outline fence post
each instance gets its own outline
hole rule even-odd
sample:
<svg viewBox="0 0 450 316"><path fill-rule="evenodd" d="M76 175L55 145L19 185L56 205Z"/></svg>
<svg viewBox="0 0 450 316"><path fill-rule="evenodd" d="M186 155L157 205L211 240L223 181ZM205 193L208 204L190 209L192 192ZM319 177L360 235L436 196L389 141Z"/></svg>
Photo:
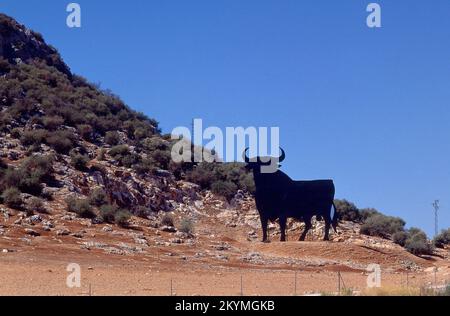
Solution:
<svg viewBox="0 0 450 316"><path fill-rule="evenodd" d="M170 296L173 296L173 281L171 278L170 283Z"/></svg>
<svg viewBox="0 0 450 316"><path fill-rule="evenodd" d="M407 287L409 290L409 271L406 272L406 277L407 279L406 278L407 283Z"/></svg>
<svg viewBox="0 0 450 316"><path fill-rule="evenodd" d="M338 294L340 297L341 293L341 274L339 270L338 272Z"/></svg>
<svg viewBox="0 0 450 316"><path fill-rule="evenodd" d="M241 274L240 287L240 295L243 296L243 277Z"/></svg>
<svg viewBox="0 0 450 316"><path fill-rule="evenodd" d="M297 296L297 270L295 273L294 288L294 296Z"/></svg>
<svg viewBox="0 0 450 316"><path fill-rule="evenodd" d="M89 296L92 296L92 287L90 282L89 285Z"/></svg>

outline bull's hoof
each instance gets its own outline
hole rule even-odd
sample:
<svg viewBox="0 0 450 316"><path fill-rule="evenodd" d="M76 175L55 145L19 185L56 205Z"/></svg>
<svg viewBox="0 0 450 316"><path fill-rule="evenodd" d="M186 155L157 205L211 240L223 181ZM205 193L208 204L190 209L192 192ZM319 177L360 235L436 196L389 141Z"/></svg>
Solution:
<svg viewBox="0 0 450 316"><path fill-rule="evenodd" d="M263 240L262 243L266 243L267 244L271 243L270 240Z"/></svg>

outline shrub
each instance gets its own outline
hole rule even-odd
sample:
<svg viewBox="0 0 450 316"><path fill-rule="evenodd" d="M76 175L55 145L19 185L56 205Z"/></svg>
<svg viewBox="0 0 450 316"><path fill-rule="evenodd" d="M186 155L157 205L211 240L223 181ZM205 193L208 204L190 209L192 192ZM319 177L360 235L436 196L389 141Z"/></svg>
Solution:
<svg viewBox="0 0 450 316"><path fill-rule="evenodd" d="M119 133L115 131L110 131L112 132L107 132L105 136L105 142L110 145L113 146L115 146L119 144L120 142L120 135Z"/></svg>
<svg viewBox="0 0 450 316"><path fill-rule="evenodd" d="M47 212L42 199L35 197L34 197L30 199L28 206L29 206L29 210L33 212L44 213L46 213Z"/></svg>
<svg viewBox="0 0 450 316"><path fill-rule="evenodd" d="M100 207L108 203L108 198L106 193L103 189L99 188L97 188L92 191L89 197L89 201L91 205L98 207Z"/></svg>
<svg viewBox="0 0 450 316"><path fill-rule="evenodd" d="M21 209L23 201L22 202L21 192L16 188L7 188L2 194L2 199L5 204L9 207L10 207L14 209Z"/></svg>
<svg viewBox="0 0 450 316"><path fill-rule="evenodd" d="M109 223L114 223L115 221L115 216L119 209L116 205L112 205L108 204L107 205L103 205L100 209L100 217L102 218L104 222Z"/></svg>
<svg viewBox="0 0 450 316"><path fill-rule="evenodd" d="M417 228L412 228L408 230L408 238L405 243L405 249L411 253L415 255L429 255L433 253L433 247L429 241L425 233Z"/></svg>
<svg viewBox="0 0 450 316"><path fill-rule="evenodd" d="M120 211L116 212L114 221L115 223L116 224L122 227L127 227L129 223L129 220L131 217L130 213L124 210L118 210Z"/></svg>
<svg viewBox="0 0 450 316"><path fill-rule="evenodd" d="M128 212L119 208L117 205L113 205L107 204L108 205L103 205L100 209L100 216L104 222L110 223L114 223L122 227L126 227L131 216L132 215Z"/></svg>
<svg viewBox="0 0 450 316"><path fill-rule="evenodd" d="M138 206L133 212L134 215L138 217L145 218L147 218L152 212L153 211L149 208L144 206Z"/></svg>
<svg viewBox="0 0 450 316"><path fill-rule="evenodd" d="M74 147L74 143L75 137L72 132L66 131L57 131L50 134L46 137L46 143L51 147L57 152L61 154L66 154Z"/></svg>
<svg viewBox="0 0 450 316"><path fill-rule="evenodd" d="M394 233L392 237L393 242L403 247L404 247L408 238L409 237L407 232L403 231L399 231L395 233Z"/></svg>
<svg viewBox="0 0 450 316"><path fill-rule="evenodd" d="M224 197L228 200L231 200L235 195L238 189L238 188L234 183L227 181L218 181L214 183L213 183L211 187L213 193L220 195Z"/></svg>
<svg viewBox="0 0 450 316"><path fill-rule="evenodd" d="M11 137L12 137L16 139L20 139L22 136L22 130L19 128L14 128L11 132Z"/></svg>
<svg viewBox="0 0 450 316"><path fill-rule="evenodd" d="M130 152L130 148L126 145L120 145L113 147L109 152L110 155L120 163L120 165L127 167L131 167L134 164L138 163L140 157L136 154L134 154Z"/></svg>
<svg viewBox="0 0 450 316"><path fill-rule="evenodd" d="M361 219L361 215L358 208L357 209L356 205L346 200L336 200L335 203L339 216L340 220L346 221L359 222Z"/></svg>
<svg viewBox="0 0 450 316"><path fill-rule="evenodd" d="M90 160L88 156L73 152L70 155L71 161L71 165L76 169L80 171L85 171L87 168L87 164L88 164Z"/></svg>
<svg viewBox="0 0 450 316"><path fill-rule="evenodd" d="M194 232L194 223L191 219L187 218L185 218L180 222L180 226L178 230L184 233L191 234L195 233Z"/></svg>
<svg viewBox="0 0 450 316"><path fill-rule="evenodd" d="M360 219L363 223L369 219L371 217L377 215L381 214L380 213L378 210L371 208L364 208L366 209L362 209L358 212L360 212Z"/></svg>
<svg viewBox="0 0 450 316"><path fill-rule="evenodd" d="M84 140L88 141L92 141L94 137L94 132L93 128L89 125L83 124L79 124L81 125L77 125L77 130L80 135Z"/></svg>
<svg viewBox="0 0 450 316"><path fill-rule="evenodd" d="M434 245L439 248L444 248L445 246L450 244L450 228L446 230L443 230L438 236L437 235L433 241Z"/></svg>
<svg viewBox="0 0 450 316"><path fill-rule="evenodd" d="M161 220L161 225L163 226L167 226L174 227L174 221L173 217L169 214L164 214Z"/></svg>
<svg viewBox="0 0 450 316"><path fill-rule="evenodd" d="M79 217L91 219L96 217L96 215L92 209L91 205L90 205L88 200L84 199L79 199L71 197L66 200L67 205L68 207L68 211L71 212L76 213Z"/></svg>
<svg viewBox="0 0 450 316"><path fill-rule="evenodd" d="M44 143L47 136L48 131L41 129L37 129L39 130L31 130L33 131L28 130L23 132L21 137L20 139L21 143L25 146L38 145L40 145Z"/></svg>
<svg viewBox="0 0 450 316"><path fill-rule="evenodd" d="M45 128L52 131L56 130L64 124L64 120L62 117L58 116L46 116L42 119L42 123Z"/></svg>
<svg viewBox="0 0 450 316"><path fill-rule="evenodd" d="M99 152L97 158L100 161L104 161L106 158L106 149L102 148Z"/></svg>
<svg viewBox="0 0 450 316"><path fill-rule="evenodd" d="M28 193L34 195L40 195L42 191L42 183L51 180L53 170L52 166L53 158L50 156L41 156L37 155L26 159L25 159L17 169L11 168L7 169L0 184L0 187L7 188L12 187L16 187L25 193Z"/></svg>
<svg viewBox="0 0 450 316"><path fill-rule="evenodd" d="M443 290L442 296L446 296L446 297L450 296L450 285L447 285L447 286L444 291Z"/></svg>
<svg viewBox="0 0 450 316"><path fill-rule="evenodd" d="M406 223L402 219L394 217L387 216L380 214L369 217L367 220L361 227L361 233L367 235L372 236L376 236L384 238L388 238L397 232L403 230Z"/></svg>

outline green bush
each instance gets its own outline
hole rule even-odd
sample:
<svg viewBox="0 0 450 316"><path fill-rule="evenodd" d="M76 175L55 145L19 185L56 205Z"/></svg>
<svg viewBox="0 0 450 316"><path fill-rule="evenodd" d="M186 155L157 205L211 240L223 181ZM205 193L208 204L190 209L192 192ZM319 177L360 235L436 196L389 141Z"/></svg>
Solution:
<svg viewBox="0 0 450 316"><path fill-rule="evenodd" d="M405 247L407 241L409 236L407 232L405 231L399 231L395 233L394 233L392 237L393 242L403 247Z"/></svg>
<svg viewBox="0 0 450 316"><path fill-rule="evenodd" d="M18 128L14 128L11 132L11 137L15 138L16 139L20 139L22 136L22 129Z"/></svg>
<svg viewBox="0 0 450 316"><path fill-rule="evenodd" d="M161 225L163 226L167 226L174 227L174 221L173 217L169 214L165 213L167 214L164 214L161 220Z"/></svg>
<svg viewBox="0 0 450 316"><path fill-rule="evenodd" d="M429 255L433 253L433 248L432 244L428 240L426 234L421 230L417 228L412 228L408 230L408 238L405 243L405 249L411 253L415 255Z"/></svg>
<svg viewBox="0 0 450 316"><path fill-rule="evenodd" d="M135 216L143 218L147 218L152 212L152 210L148 207L142 206L138 206L133 212L133 213Z"/></svg>
<svg viewBox="0 0 450 316"><path fill-rule="evenodd" d="M101 148L99 152L98 151L97 160L102 161L104 161L106 158L106 149L102 148Z"/></svg>
<svg viewBox="0 0 450 316"><path fill-rule="evenodd" d="M439 248L443 248L448 245L450 244L450 228L446 230L443 230L438 236L437 235L433 241L434 245Z"/></svg>
<svg viewBox="0 0 450 316"><path fill-rule="evenodd" d="M370 217L381 214L378 210L371 208L364 208L366 209L361 209L359 210L360 216L360 220L363 222L367 221Z"/></svg>
<svg viewBox="0 0 450 316"><path fill-rule="evenodd" d="M42 191L42 183L52 180L53 166L52 168L53 157L36 155L37 156L30 157L24 160L17 169L11 167L6 170L0 182L0 188L6 189L12 187L16 187L23 192L34 195L40 195Z"/></svg>
<svg viewBox="0 0 450 316"><path fill-rule="evenodd" d="M120 136L118 132L114 131L109 131L111 132L107 132L105 136L105 142L110 145L113 146L117 146L120 142Z"/></svg>
<svg viewBox="0 0 450 316"><path fill-rule="evenodd" d="M64 123L64 119L62 117L58 116L46 116L42 118L42 123L44 127L48 130L54 131L61 127Z"/></svg>
<svg viewBox="0 0 450 316"><path fill-rule="evenodd" d="M213 183L211 187L213 193L224 197L228 200L230 200L236 195L238 188L234 183L227 181L218 181L214 183Z"/></svg>
<svg viewBox="0 0 450 316"><path fill-rule="evenodd" d="M191 234L195 233L194 232L194 222L190 219L188 218L184 218L180 223L180 225L178 230L184 233Z"/></svg>
<svg viewBox="0 0 450 316"><path fill-rule="evenodd" d="M71 161L71 165L76 169L80 171L85 171L87 168L87 164L88 164L90 160L88 156L87 155L83 155L75 152L71 152L70 155Z"/></svg>
<svg viewBox="0 0 450 316"><path fill-rule="evenodd" d="M352 203L346 200L335 200L335 203L337 211L339 215L339 219L345 221L360 222L361 218L361 215L358 208Z"/></svg>
<svg viewBox="0 0 450 316"><path fill-rule="evenodd" d="M81 124L76 127L78 132L83 139L87 141L92 141L94 137L94 132L93 128L89 125L83 124Z"/></svg>
<svg viewBox="0 0 450 316"><path fill-rule="evenodd" d="M126 145L119 145L114 147L109 151L109 155L113 157L114 159L118 161L121 166L130 167L134 165L135 164L139 163L140 159L139 155L130 152L130 148Z"/></svg>
<svg viewBox="0 0 450 316"><path fill-rule="evenodd" d="M35 197L34 197L30 199L28 206L29 206L29 210L33 212L43 213L47 213L47 211L44 204L42 199Z"/></svg>
<svg viewBox="0 0 450 316"><path fill-rule="evenodd" d="M126 227L131 216L130 213L124 210L120 209L117 205L113 205L107 204L108 205L103 205L100 209L100 216L103 220L104 222L109 223L114 223L122 227Z"/></svg>
<svg viewBox="0 0 450 316"><path fill-rule="evenodd" d="M372 236L376 236L384 238L389 238L397 232L404 230L405 223L402 219L394 217L386 216L381 214L377 214L368 218L365 223L361 227L361 233L367 235Z"/></svg>
<svg viewBox="0 0 450 316"><path fill-rule="evenodd" d="M109 223L114 223L115 221L115 216L119 209L116 205L112 205L108 204L107 205L103 205L100 209L100 217L102 218L104 222Z"/></svg>
<svg viewBox="0 0 450 316"><path fill-rule="evenodd" d="M88 200L84 199L79 199L71 197L66 200L66 201L69 213L70 212L76 213L79 217L84 218L91 219L96 217L96 215L91 206Z"/></svg>
<svg viewBox="0 0 450 316"><path fill-rule="evenodd" d="M119 226L124 227L128 227L129 223L129 220L131 217L130 213L124 210L119 210L115 215L115 217L114 222Z"/></svg>
<svg viewBox="0 0 450 316"><path fill-rule="evenodd" d="M2 194L2 199L5 204L6 205L14 209L21 209L23 205L22 197L21 196L21 192L16 188L7 188Z"/></svg>
<svg viewBox="0 0 450 316"><path fill-rule="evenodd" d="M27 130L23 132L20 139L21 143L25 146L40 145L44 143L48 133L47 131L42 129L37 129L39 130Z"/></svg>
<svg viewBox="0 0 450 316"><path fill-rule="evenodd" d="M54 132L49 134L46 138L46 143L57 152L61 154L65 154L69 153L72 148L74 147L75 143L75 137L73 133L68 131L56 131Z"/></svg>
<svg viewBox="0 0 450 316"><path fill-rule="evenodd" d="M91 205L98 207L108 204L108 197L106 193L103 189L99 188L97 188L92 191L89 197L89 201Z"/></svg>

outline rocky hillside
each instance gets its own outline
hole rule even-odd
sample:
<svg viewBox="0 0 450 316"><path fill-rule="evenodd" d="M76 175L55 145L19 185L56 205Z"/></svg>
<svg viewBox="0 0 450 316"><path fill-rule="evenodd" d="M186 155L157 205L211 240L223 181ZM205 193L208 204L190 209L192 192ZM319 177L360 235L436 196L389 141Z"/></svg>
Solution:
<svg viewBox="0 0 450 316"><path fill-rule="evenodd" d="M41 35L29 30L7 16L0 14L0 209L4 220L0 224L0 236L16 245L21 241L32 244L33 238L44 237L54 242L62 236L70 236L77 239L90 238L81 243L81 247L105 249L113 253L139 252L151 244L165 246L185 243L196 244L195 239L202 236L211 242L220 234L229 235L227 229L240 231L246 241L258 241L259 219L251 194L254 189L252 177L240 164L176 164L171 161L170 152L172 141L168 135L162 135L157 121L130 109L120 98L89 83L82 77L72 74L55 49L46 44ZM367 246L402 248L385 238L403 230L404 222L383 217L378 212L370 211L359 213L346 203L341 209L343 222L338 234L333 235L334 241L345 243L361 243ZM114 240L114 224L117 229L129 229L126 235L133 238L134 245L125 247L112 245L104 240ZM317 240L323 235L323 223L315 223L310 239ZM291 222L289 226L290 235L299 233L303 224ZM360 236L360 223L365 222L367 233L384 238ZM417 234L404 236L403 244L415 243ZM277 225L271 224L272 239L279 234ZM380 224L388 229L389 236L383 236L384 231L375 230ZM219 251L214 256L226 260ZM209 226L214 223L220 226L213 229ZM426 247L420 251L425 253L430 251ZM150 241L146 233L154 236ZM75 241L65 241L69 245Z"/></svg>

